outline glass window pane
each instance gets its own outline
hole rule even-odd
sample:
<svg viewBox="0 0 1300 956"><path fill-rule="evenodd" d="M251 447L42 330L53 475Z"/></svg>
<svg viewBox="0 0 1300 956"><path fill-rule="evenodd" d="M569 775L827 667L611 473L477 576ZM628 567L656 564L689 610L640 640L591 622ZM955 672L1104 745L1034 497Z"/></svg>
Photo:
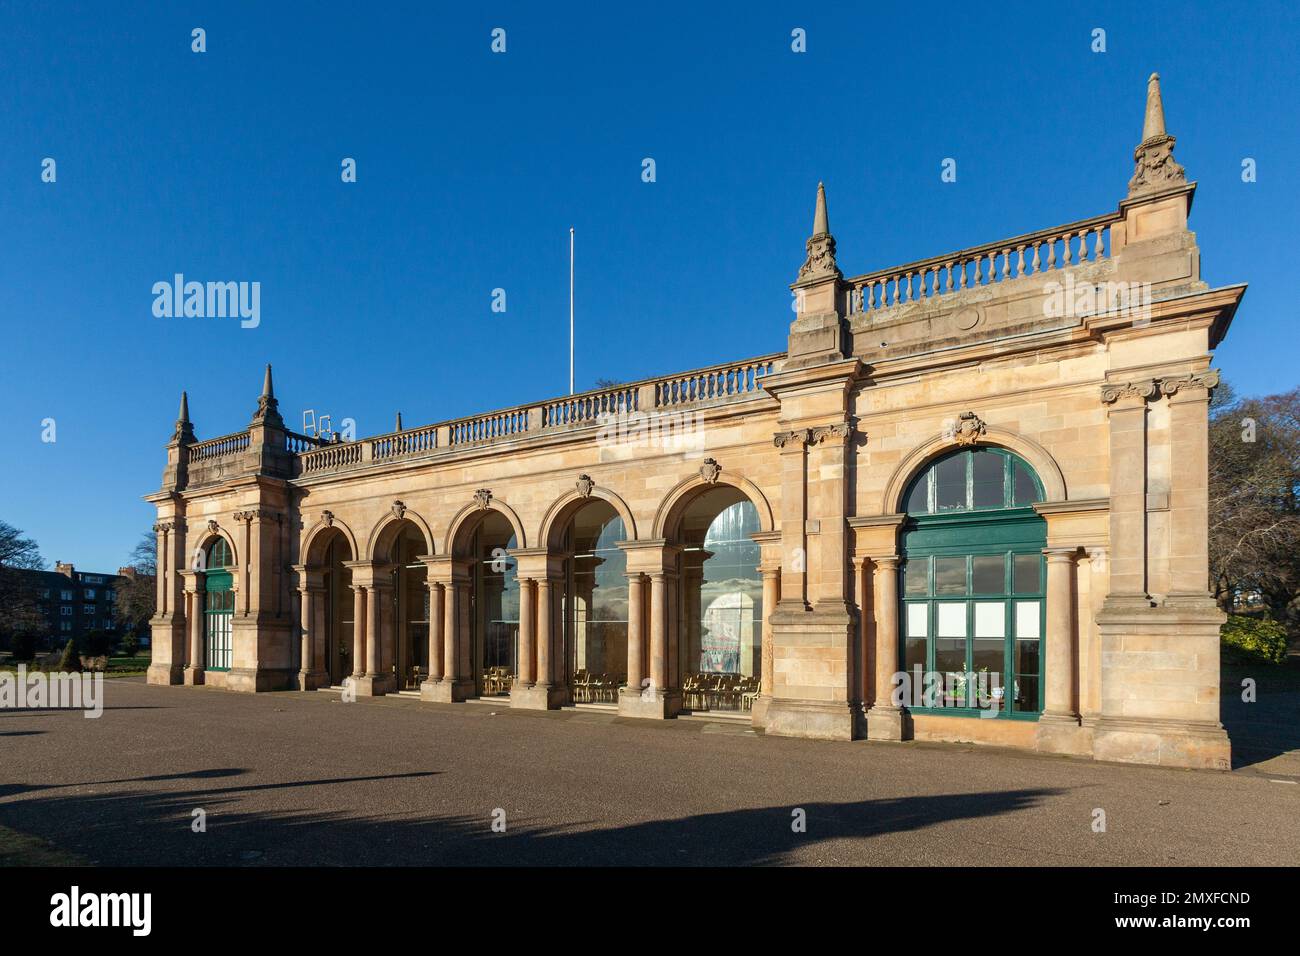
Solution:
<svg viewBox="0 0 1300 956"><path fill-rule="evenodd" d="M966 468L968 455L962 454L941 461L933 468L933 479L935 483L935 511L948 511L968 508L966 480Z"/></svg>
<svg viewBox="0 0 1300 956"><path fill-rule="evenodd" d="M975 602L975 637L980 638L996 638L1001 639L1005 637L1005 602Z"/></svg>
<svg viewBox="0 0 1300 956"><path fill-rule="evenodd" d="M903 668L911 674L914 684L912 691L913 695L920 695L921 687L915 685L915 672L918 668L923 675L927 668L926 655L926 639L909 637L905 641Z"/></svg>
<svg viewBox="0 0 1300 956"><path fill-rule="evenodd" d="M1022 639L1027 638L1036 639L1040 637L1040 601L1016 601L1015 620L1016 636Z"/></svg>
<svg viewBox="0 0 1300 956"><path fill-rule="evenodd" d="M966 593L966 556L959 557L938 557L934 558L935 594L958 595Z"/></svg>
<svg viewBox="0 0 1300 956"><path fill-rule="evenodd" d="M909 560L905 566L904 574L905 580L905 593L909 595L925 595L929 593L928 580L929 558L920 558L913 560Z"/></svg>
<svg viewBox="0 0 1300 956"><path fill-rule="evenodd" d="M1005 503L1004 477L1006 457L993 451L980 450L971 453L972 469L972 499L974 508L1003 508Z"/></svg>
<svg viewBox="0 0 1300 956"><path fill-rule="evenodd" d="M909 603L905 606L907 610L906 619L906 633L908 637L925 637L928 633L928 605L924 603Z"/></svg>
<svg viewBox="0 0 1300 956"><path fill-rule="evenodd" d="M928 472L915 482L907 497L906 512L910 514L923 514L929 512L928 493L930 478Z"/></svg>
<svg viewBox="0 0 1300 956"><path fill-rule="evenodd" d="M977 673L984 672L984 686L979 689L986 696L990 694L993 686L992 681L994 675L1000 675L1004 667L1004 656L1006 645L1002 639L982 638L977 637L973 642L973 670Z"/></svg>
<svg viewBox="0 0 1300 956"><path fill-rule="evenodd" d="M1013 501L1016 506L1023 506L1040 501L1041 497L1038 492L1034 479L1025 465L1016 461L1014 469L1014 480Z"/></svg>
<svg viewBox="0 0 1300 956"><path fill-rule="evenodd" d="M974 594L1003 594L1005 586L1005 555L980 555L972 557L972 588Z"/></svg>
<svg viewBox="0 0 1300 956"><path fill-rule="evenodd" d="M1036 554L1020 554L1014 555L1013 593L1020 594L1034 594L1041 593L1041 555Z"/></svg>
<svg viewBox="0 0 1300 956"><path fill-rule="evenodd" d="M940 638L935 641L935 649L936 671L942 674L951 673L965 674L966 668L965 639L946 639Z"/></svg>
<svg viewBox="0 0 1300 956"><path fill-rule="evenodd" d="M942 637L965 637L967 632L966 602L944 602L936 604L937 610L937 636Z"/></svg>

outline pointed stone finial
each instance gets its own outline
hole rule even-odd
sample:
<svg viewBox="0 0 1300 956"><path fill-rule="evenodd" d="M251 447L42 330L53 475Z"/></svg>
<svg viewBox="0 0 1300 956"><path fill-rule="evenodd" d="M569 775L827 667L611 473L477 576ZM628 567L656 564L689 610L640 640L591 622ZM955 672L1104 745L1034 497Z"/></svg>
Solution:
<svg viewBox="0 0 1300 956"><path fill-rule="evenodd" d="M806 259L799 271L797 282L827 278L838 278L842 275L835 261L836 243L829 231L827 206L824 185L819 182L814 217L813 233L806 243Z"/></svg>
<svg viewBox="0 0 1300 956"><path fill-rule="evenodd" d="M1184 169L1173 159L1173 150L1176 140L1166 132L1162 97L1158 73L1152 73L1148 81L1142 140L1134 151L1135 171L1130 181L1128 193L1129 197L1183 183L1186 179Z"/></svg>
<svg viewBox="0 0 1300 956"><path fill-rule="evenodd" d="M258 406L253 419L254 422L269 422L273 424L283 426L283 421L278 411L278 403L274 395L271 366L268 362L265 371L262 391L258 401Z"/></svg>
<svg viewBox="0 0 1300 956"><path fill-rule="evenodd" d="M818 187L812 236L829 235L828 217L824 184L819 181Z"/></svg>
<svg viewBox="0 0 1300 956"><path fill-rule="evenodd" d="M1148 81L1146 108L1142 138L1143 143L1166 134L1163 107L1158 73L1152 73Z"/></svg>
<svg viewBox="0 0 1300 956"><path fill-rule="evenodd" d="M402 416L400 411L396 413L395 432L401 432L403 428Z"/></svg>
<svg viewBox="0 0 1300 956"><path fill-rule="evenodd" d="M195 437L192 424L189 419L187 392L183 390L174 431L173 440L183 444L194 443Z"/></svg>

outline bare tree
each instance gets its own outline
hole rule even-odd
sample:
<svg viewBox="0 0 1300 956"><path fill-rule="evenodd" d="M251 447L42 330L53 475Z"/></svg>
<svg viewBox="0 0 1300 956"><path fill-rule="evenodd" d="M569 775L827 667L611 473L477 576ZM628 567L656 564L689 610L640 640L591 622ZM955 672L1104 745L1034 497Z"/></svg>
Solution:
<svg viewBox="0 0 1300 956"><path fill-rule="evenodd" d="M156 544L154 535L150 532L145 532L132 550L128 565L134 572L118 583L115 603L116 617L125 632L136 632L145 627L156 611Z"/></svg>
<svg viewBox="0 0 1300 956"><path fill-rule="evenodd" d="M1300 389L1256 399L1239 399L1229 387L1219 386L1211 408L1209 488L1211 584L1221 608L1231 611L1239 595L1257 592L1275 620L1294 624L1295 602L1300 593Z"/></svg>
<svg viewBox="0 0 1300 956"><path fill-rule="evenodd" d="M22 531L0 520L0 642L15 648L14 638L26 637L30 639L45 629L46 621L36 602L36 588L21 571L43 569L44 561L35 541L24 536Z"/></svg>

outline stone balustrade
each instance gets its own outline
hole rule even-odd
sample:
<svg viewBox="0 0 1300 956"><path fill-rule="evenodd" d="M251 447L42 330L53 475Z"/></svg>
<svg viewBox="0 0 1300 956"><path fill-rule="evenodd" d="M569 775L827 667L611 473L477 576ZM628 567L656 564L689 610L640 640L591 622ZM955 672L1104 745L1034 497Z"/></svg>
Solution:
<svg viewBox="0 0 1300 956"><path fill-rule="evenodd" d="M249 448L250 438L248 431L244 431L199 442L189 446L189 461L194 462L200 462L240 455Z"/></svg>
<svg viewBox="0 0 1300 956"><path fill-rule="evenodd" d="M1110 236L1111 226L1122 218L1118 212L1089 219L902 265L846 279L848 310L850 314L881 311L904 304L935 299L970 289L991 286L1028 276L1066 269L1076 264L1101 261L1111 256Z"/></svg>
<svg viewBox="0 0 1300 956"><path fill-rule="evenodd" d="M777 369L781 355L772 355L736 363L698 370L658 380L655 384L655 408L672 407L739 396L760 391L763 377L770 374Z"/></svg>

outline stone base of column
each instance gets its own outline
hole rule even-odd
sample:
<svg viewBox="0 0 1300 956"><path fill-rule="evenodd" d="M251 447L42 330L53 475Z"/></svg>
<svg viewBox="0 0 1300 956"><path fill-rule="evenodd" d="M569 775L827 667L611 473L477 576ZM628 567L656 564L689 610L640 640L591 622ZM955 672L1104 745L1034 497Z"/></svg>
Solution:
<svg viewBox="0 0 1300 956"><path fill-rule="evenodd" d="M1093 732L1092 754L1095 759L1176 767L1227 771L1231 769L1231 744L1226 732L1220 723L1152 718L1126 718L1104 717L1097 722Z"/></svg>
<svg viewBox="0 0 1300 956"><path fill-rule="evenodd" d="M1077 717L1072 715L1044 713L1037 720L1035 730L1035 749L1042 752L1078 756L1092 756L1092 728L1084 728Z"/></svg>
<svg viewBox="0 0 1300 956"><path fill-rule="evenodd" d="M681 696L679 691L674 689L649 689L637 690L625 687L619 690L618 711L620 716L649 719L665 719L675 717L681 709Z"/></svg>
<svg viewBox="0 0 1300 956"><path fill-rule="evenodd" d="M772 698L768 695L761 695L753 701L751 716L753 726L757 728L765 728L768 714Z"/></svg>
<svg viewBox="0 0 1300 956"><path fill-rule="evenodd" d="M380 696L398 691L396 676L389 674L374 674L353 678L354 693L359 697L366 696Z"/></svg>
<svg viewBox="0 0 1300 956"><path fill-rule="evenodd" d="M205 673L203 669L190 666L183 667L182 682L185 686L202 686L205 682Z"/></svg>
<svg viewBox="0 0 1300 956"><path fill-rule="evenodd" d="M773 697L767 709L764 730L767 735L830 740L853 740L854 721L852 704L847 702L812 701Z"/></svg>
<svg viewBox="0 0 1300 956"><path fill-rule="evenodd" d="M254 693L296 689L298 671L287 669L253 668L236 668L223 673L220 686L228 690L247 693ZM211 675L204 674L204 683L215 683L210 679Z"/></svg>
<svg viewBox="0 0 1300 956"><path fill-rule="evenodd" d="M565 702L566 696L565 688L556 685L544 686L535 684L526 688L517 683L512 686L510 694L510 704L512 708L538 710L546 710L559 708Z"/></svg>
<svg viewBox="0 0 1300 956"><path fill-rule="evenodd" d="M912 739L912 728L910 715L901 708L890 705L875 705L866 714L867 730L867 739L874 741L900 741Z"/></svg>
<svg viewBox="0 0 1300 956"><path fill-rule="evenodd" d="M152 664L148 667L146 679L148 684L161 685L180 685L184 683L183 667L179 665L161 664Z"/></svg>
<svg viewBox="0 0 1300 956"><path fill-rule="evenodd" d="M326 688L331 686L330 680L328 674L323 671L299 671L298 676L298 689L303 691L314 690L320 688Z"/></svg>
<svg viewBox="0 0 1300 956"><path fill-rule="evenodd" d="M462 702L474 695L475 686L473 680L426 680L420 684L420 699L427 702L448 703Z"/></svg>

